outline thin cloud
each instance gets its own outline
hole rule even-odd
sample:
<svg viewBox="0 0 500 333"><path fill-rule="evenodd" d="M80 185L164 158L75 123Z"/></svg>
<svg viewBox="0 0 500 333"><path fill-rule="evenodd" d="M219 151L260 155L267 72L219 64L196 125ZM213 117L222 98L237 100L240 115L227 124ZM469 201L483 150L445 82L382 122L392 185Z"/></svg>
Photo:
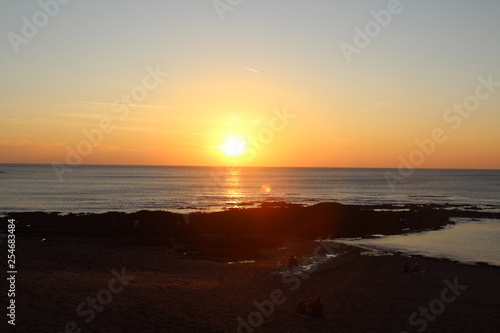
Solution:
<svg viewBox="0 0 500 333"><path fill-rule="evenodd" d="M207 145L197 143L187 142L177 142L180 144L194 146L205 146Z"/></svg>
<svg viewBox="0 0 500 333"><path fill-rule="evenodd" d="M245 126L245 125L256 126L261 123L261 119L256 119L240 118L232 116L220 116L218 117L208 118L186 119L184 121L195 122L212 123L224 125L232 127Z"/></svg>
<svg viewBox="0 0 500 333"><path fill-rule="evenodd" d="M390 106L393 104L391 100L390 102L389 100L387 101L381 101L373 103L368 105L364 105L362 109L360 110L363 112L367 112L372 110L375 109L386 106Z"/></svg>
<svg viewBox="0 0 500 333"><path fill-rule="evenodd" d="M132 107L147 108L151 108L170 109L174 108L176 107L168 106L149 105L141 104L135 104L113 103L102 102L86 101L77 101L77 103L81 104L85 104L104 105L110 105L127 106Z"/></svg>
<svg viewBox="0 0 500 333"><path fill-rule="evenodd" d="M241 67L243 68L256 73L260 74L260 72L254 69L247 67Z"/></svg>
<svg viewBox="0 0 500 333"><path fill-rule="evenodd" d="M66 144L63 142L49 142L33 141L25 139L23 140L0 140L0 146L5 147L24 147L45 148L49 148L61 146L62 146Z"/></svg>

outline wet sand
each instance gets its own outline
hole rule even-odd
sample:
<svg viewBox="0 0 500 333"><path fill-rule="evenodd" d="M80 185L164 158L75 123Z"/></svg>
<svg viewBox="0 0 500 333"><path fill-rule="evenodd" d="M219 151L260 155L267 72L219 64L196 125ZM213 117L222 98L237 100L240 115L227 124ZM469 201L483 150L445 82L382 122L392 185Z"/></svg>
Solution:
<svg viewBox="0 0 500 333"><path fill-rule="evenodd" d="M260 250L261 257L253 264L230 264L197 258L187 255L166 253L164 247L122 245L90 240L73 242L66 240L60 241L19 240L17 246L17 306L16 327L9 326L7 332L80 332L144 332L238 332L239 316L249 325L241 324L239 332L412 332L416 332L426 323L426 332L500 332L500 320L498 314L500 307L500 268L471 266L423 258L416 259L397 256L364 256L344 266L302 279L284 281L278 277L268 277L270 272L292 252L302 255L311 254L317 244L311 241L287 244L285 250L272 249ZM326 319L301 318L294 314L296 303L316 295L321 295L325 308ZM425 273L402 273L401 268L407 259L411 266L418 260ZM430 306L437 315L429 312L430 320L419 314L415 315L413 327L409 322L409 317L421 308ZM442 292L447 286L445 279L453 284L456 277L459 285L468 286L464 290ZM254 301L262 305L267 316L258 314ZM87 302L98 299L95 310ZM270 311L270 298L278 301ZM441 301L443 294L448 303ZM115 275L121 275L122 283Z"/></svg>

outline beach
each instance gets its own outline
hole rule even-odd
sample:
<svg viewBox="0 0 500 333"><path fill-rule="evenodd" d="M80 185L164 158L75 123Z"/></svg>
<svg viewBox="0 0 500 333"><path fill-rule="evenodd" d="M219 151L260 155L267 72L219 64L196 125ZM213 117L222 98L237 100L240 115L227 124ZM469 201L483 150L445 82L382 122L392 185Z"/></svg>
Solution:
<svg viewBox="0 0 500 333"><path fill-rule="evenodd" d="M456 279L460 286L467 286L465 290L459 290L453 302L448 303L427 321L426 332L497 332L500 328L498 314L500 291L499 284L500 272L498 268L465 265L425 258L410 258L394 255L376 256L364 255L352 262L340 267L293 281L268 276L276 267L276 263L291 254L311 255L318 244L312 241L290 242L281 249L265 249L259 253L263 256L252 263L227 263L184 255L167 253L162 246L124 246L97 239L82 241L67 239L63 241L26 240L19 243L17 252L19 264L16 327L10 327L10 332L66 332L124 332L263 332L415 332L424 326L420 314L413 319L420 320L418 325L410 325L409 317L421 307L428 307L433 300L440 299L444 288ZM320 294L324 305L326 319L301 318L294 313L298 302ZM406 260L412 265L418 261L425 273L402 273L401 268ZM262 305L267 315L258 316L255 302ZM269 299L277 299L282 304L275 304L271 310ZM97 310L91 310L92 299L97 299ZM444 295L449 299L455 294L451 291ZM249 326L242 325L241 317ZM118 275L123 281L115 280ZM437 300L433 306L441 304Z"/></svg>
<svg viewBox="0 0 500 333"><path fill-rule="evenodd" d="M293 255L300 264L335 250L330 240L348 237L368 239L382 235L416 234L422 231L440 230L454 224L452 217L499 219L498 212L467 210L447 205L386 205L370 206L323 203L307 207L280 202L269 202L258 208L236 209L219 212L184 215L163 211L141 211L133 213L108 212L101 214L68 214L37 212L10 213L0 218L2 233L7 232L7 225L15 225L16 244L15 249L15 294L4 302L15 301L15 325L9 325L9 332L327 332L495 332L500 330L497 314L500 303L500 268L480 261L468 266L451 260L418 256L408 257L394 251L363 250L354 260L322 272L276 275L272 273L286 266ZM314 319L297 315L295 310L299 302L309 300L319 295L324 305L325 318ZM423 273L401 272L405 261L412 268L418 262Z"/></svg>

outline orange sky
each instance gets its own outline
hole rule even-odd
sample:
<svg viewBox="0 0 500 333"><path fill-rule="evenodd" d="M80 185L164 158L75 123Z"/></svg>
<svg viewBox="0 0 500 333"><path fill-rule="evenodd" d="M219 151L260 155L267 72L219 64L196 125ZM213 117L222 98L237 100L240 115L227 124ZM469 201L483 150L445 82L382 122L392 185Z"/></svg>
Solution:
<svg viewBox="0 0 500 333"><path fill-rule="evenodd" d="M479 9L469 4L459 4L452 11L442 4L412 3L348 63L340 47L341 43L354 43L355 29L371 20L370 11L383 9L387 2L348 4L309 4L291 1L288 14L283 16L278 5L239 7L222 23L211 6L204 8L181 2L177 7L170 4L147 4L140 8L114 6L118 16L109 16L108 4L73 4L78 8L61 13L34 38L14 52L7 38L2 41L2 72L10 79L0 82L0 163L56 163L160 165L228 165L335 167L398 167L403 159L419 168L500 168L500 138L498 133L500 97L499 46L493 43L492 31L500 31L500 24L492 8ZM36 3L24 8L12 3L10 16L2 11L6 32L20 33L22 16L39 10ZM246 148L240 156L228 156L220 148L230 139L242 140ZM432 144L427 153L416 144L417 140L429 142L435 129L441 129L446 138ZM473 101L479 101L473 111L461 114L449 109ZM464 25L463 18L466 13L471 25ZM93 17L91 27L82 17ZM484 98L475 98L478 88ZM485 87L484 80L494 82ZM285 113L289 118L279 119Z"/></svg>

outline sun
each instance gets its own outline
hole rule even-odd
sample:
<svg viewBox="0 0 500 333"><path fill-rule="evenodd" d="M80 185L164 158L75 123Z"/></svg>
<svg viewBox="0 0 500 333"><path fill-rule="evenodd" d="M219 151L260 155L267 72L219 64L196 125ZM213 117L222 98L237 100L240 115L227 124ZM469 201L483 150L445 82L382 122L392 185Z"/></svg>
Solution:
<svg viewBox="0 0 500 333"><path fill-rule="evenodd" d="M244 152L246 148L244 140L237 138L229 138L223 146L220 146L220 148L227 156L231 157L235 157L239 156Z"/></svg>

